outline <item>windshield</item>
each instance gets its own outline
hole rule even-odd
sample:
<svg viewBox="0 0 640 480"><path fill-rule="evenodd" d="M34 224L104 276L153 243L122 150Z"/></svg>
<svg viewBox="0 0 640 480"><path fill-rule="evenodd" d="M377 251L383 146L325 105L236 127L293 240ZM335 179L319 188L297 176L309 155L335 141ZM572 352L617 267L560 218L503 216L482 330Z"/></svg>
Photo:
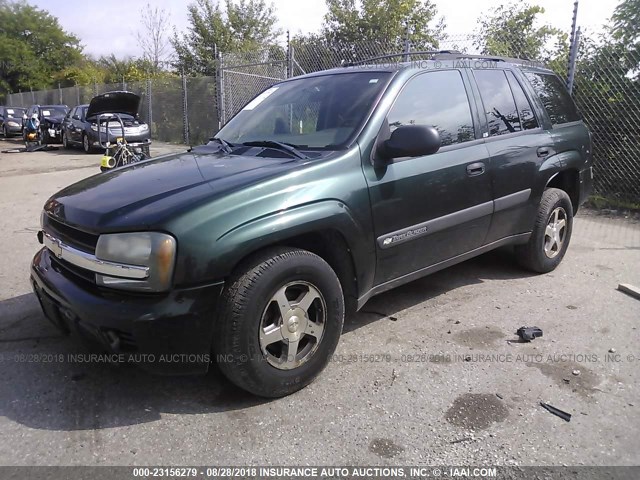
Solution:
<svg viewBox="0 0 640 480"><path fill-rule="evenodd" d="M267 89L244 107L216 136L233 144L260 141L276 141L290 144L299 148L320 149L338 149L344 147L347 143L359 130L386 85L391 74L387 72L356 72L305 78L285 82Z"/></svg>
<svg viewBox="0 0 640 480"><path fill-rule="evenodd" d="M67 114L68 110L66 108L57 106L48 106L46 107L42 107L41 111L43 117L63 117Z"/></svg>
<svg viewBox="0 0 640 480"><path fill-rule="evenodd" d="M25 113L25 109L19 108L7 108L5 111L8 118L22 118L23 114Z"/></svg>

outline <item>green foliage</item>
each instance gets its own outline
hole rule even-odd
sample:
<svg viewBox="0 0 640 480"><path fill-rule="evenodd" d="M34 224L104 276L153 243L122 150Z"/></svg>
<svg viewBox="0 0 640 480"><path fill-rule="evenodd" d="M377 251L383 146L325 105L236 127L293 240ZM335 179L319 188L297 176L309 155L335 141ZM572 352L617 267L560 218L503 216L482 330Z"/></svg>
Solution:
<svg viewBox="0 0 640 480"><path fill-rule="evenodd" d="M57 74L82 59L82 50L78 38L62 29L57 19L45 11L24 3L0 2L0 91L13 91L45 88L51 86Z"/></svg>
<svg viewBox="0 0 640 480"><path fill-rule="evenodd" d="M515 4L502 5L494 9L488 17L480 19L479 28L476 34L475 45L483 54L504 56L543 61L548 63L560 60L561 65L551 65L556 68L562 68L566 71L567 58L569 47L567 34L548 25L537 25L537 17L546 11L540 6L532 6L525 3Z"/></svg>
<svg viewBox="0 0 640 480"><path fill-rule="evenodd" d="M612 37L615 41L625 49L626 53L623 55L622 60L627 68L635 70L636 79L638 78L640 67L640 0L624 0L617 6L611 19L612 23L610 29Z"/></svg>
<svg viewBox="0 0 640 480"><path fill-rule="evenodd" d="M433 27L429 26L435 19L437 12L436 5L429 0L388 0L384 1L376 0L326 0L328 11L325 17L322 33L329 44L346 45L357 43L370 42L394 43L400 47L408 37L415 49L429 49L436 48L444 27L442 20Z"/></svg>
<svg viewBox="0 0 640 480"><path fill-rule="evenodd" d="M188 14L190 25L188 32L184 33L174 32L171 42L176 52L175 68L186 73L211 75L215 72L215 52L249 52L271 44L280 33L276 28L277 19L273 6L267 4L265 0L241 0L235 4L232 0L225 0L224 7L213 0L197 0L188 6Z"/></svg>
<svg viewBox="0 0 640 480"><path fill-rule="evenodd" d="M596 191L619 201L640 202L640 81L630 68L630 63L640 63L640 52L633 53L625 39L615 35L615 25L606 34L596 39L585 38L581 50L581 54L578 60L574 96L587 124L592 132L594 147Z"/></svg>

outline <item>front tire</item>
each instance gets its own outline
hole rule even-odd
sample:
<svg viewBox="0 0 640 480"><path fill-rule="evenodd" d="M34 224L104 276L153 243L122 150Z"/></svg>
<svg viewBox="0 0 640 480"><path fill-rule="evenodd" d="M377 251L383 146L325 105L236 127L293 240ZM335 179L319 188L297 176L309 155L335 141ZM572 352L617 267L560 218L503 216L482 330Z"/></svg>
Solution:
<svg viewBox="0 0 640 480"><path fill-rule="evenodd" d="M565 191L549 187L543 194L530 240L527 244L515 247L516 256L519 263L524 267L538 273L547 273L553 271L561 262L567 250L571 238L573 222L573 207L569 197Z"/></svg>
<svg viewBox="0 0 640 480"><path fill-rule="evenodd" d="M63 148L65 149L69 149L71 148L69 142L68 144L68 139L66 131L62 133L62 140Z"/></svg>
<svg viewBox="0 0 640 480"><path fill-rule="evenodd" d="M93 152L90 144L88 136L85 134L83 134L82 137L82 141L83 151L88 154Z"/></svg>
<svg viewBox="0 0 640 480"><path fill-rule="evenodd" d="M259 396L274 398L291 394L310 384L326 366L338 343L342 331L345 310L343 292L336 274L322 258L305 250L282 248L272 248L246 260L229 279L221 300L213 349L221 370L229 380L241 388Z"/></svg>

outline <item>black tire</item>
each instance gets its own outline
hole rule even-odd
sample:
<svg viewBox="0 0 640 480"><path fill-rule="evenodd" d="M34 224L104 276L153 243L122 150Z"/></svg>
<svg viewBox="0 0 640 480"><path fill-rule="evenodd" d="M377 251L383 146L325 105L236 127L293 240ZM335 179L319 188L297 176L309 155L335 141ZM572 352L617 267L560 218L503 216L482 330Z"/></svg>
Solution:
<svg viewBox="0 0 640 480"><path fill-rule="evenodd" d="M547 273L553 271L561 262L566 252L570 242L573 223L573 209L571 200L565 191L549 187L543 194L536 218L532 234L528 243L515 248L516 258L523 267L538 273ZM564 220L564 227L550 228L557 234L557 238L548 235L547 226L552 227L552 220L555 216L555 211L559 211L558 219ZM560 221L554 225L561 225ZM552 248L553 244L557 248Z"/></svg>
<svg viewBox="0 0 640 480"><path fill-rule="evenodd" d="M82 136L82 147L84 152L88 154L92 153L92 149L87 135L83 133Z"/></svg>
<svg viewBox="0 0 640 480"><path fill-rule="evenodd" d="M3 136L5 139L9 138L9 133L8 133L6 125L3 125Z"/></svg>
<svg viewBox="0 0 640 480"><path fill-rule="evenodd" d="M45 129L41 131L41 138L40 145L49 145L50 141L50 139L49 134L47 129Z"/></svg>
<svg viewBox="0 0 640 480"><path fill-rule="evenodd" d="M221 299L213 347L220 369L229 380L241 388L261 397L276 398L291 394L310 384L326 366L337 345L342 331L345 309L342 289L336 274L322 258L305 250L282 248L272 248L250 258L238 267L227 283ZM302 284L309 285L309 292L313 288L319 295L307 310L300 325L304 324L306 329L300 338L300 365L297 360L287 369L274 366L275 356L262 348L260 339L266 316L272 314L274 308L280 323L279 334L285 336L285 327L294 329L287 332L294 332L298 326L298 317L292 316L285 322L278 303L273 300L277 292L283 290L288 295L292 291L288 290ZM323 325L321 336L319 340L306 333L312 325ZM272 344L282 348L283 364L287 364L285 348L289 351L289 340L283 340ZM313 310L324 319L322 323L314 324L308 320ZM292 313L301 302L287 305ZM303 339L309 342L303 346ZM304 298L304 291L299 298Z"/></svg>
<svg viewBox="0 0 640 480"><path fill-rule="evenodd" d="M142 147L142 152L144 156L144 159L150 159L151 157L150 150L150 146L148 145Z"/></svg>
<svg viewBox="0 0 640 480"><path fill-rule="evenodd" d="M66 131L63 131L62 134L62 144L64 149L70 149L71 147L68 141L68 139Z"/></svg>

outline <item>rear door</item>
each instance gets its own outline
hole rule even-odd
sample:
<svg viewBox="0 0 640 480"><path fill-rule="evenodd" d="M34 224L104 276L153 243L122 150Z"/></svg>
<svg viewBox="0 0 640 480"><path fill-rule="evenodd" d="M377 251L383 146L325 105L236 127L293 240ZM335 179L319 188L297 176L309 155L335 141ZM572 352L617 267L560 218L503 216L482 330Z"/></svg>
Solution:
<svg viewBox="0 0 640 480"><path fill-rule="evenodd" d="M459 69L442 69L418 74L409 80L397 97L387 116L390 131L400 126L413 124L434 126L440 134L443 147L435 154L421 157L396 159L381 168L365 162L364 169L369 187L376 240L378 263L375 283L380 284L412 273L482 246L489 227L493 207L487 150L475 127L477 117L474 97L470 95L468 77Z"/></svg>
<svg viewBox="0 0 640 480"><path fill-rule="evenodd" d="M512 71L494 68L472 70L482 102L486 122L483 133L492 163L491 186L495 203L493 218L486 242L490 243L509 236L531 231L540 199L534 189L540 166L548 156L553 155L553 141L549 132L543 128L519 80Z"/></svg>

